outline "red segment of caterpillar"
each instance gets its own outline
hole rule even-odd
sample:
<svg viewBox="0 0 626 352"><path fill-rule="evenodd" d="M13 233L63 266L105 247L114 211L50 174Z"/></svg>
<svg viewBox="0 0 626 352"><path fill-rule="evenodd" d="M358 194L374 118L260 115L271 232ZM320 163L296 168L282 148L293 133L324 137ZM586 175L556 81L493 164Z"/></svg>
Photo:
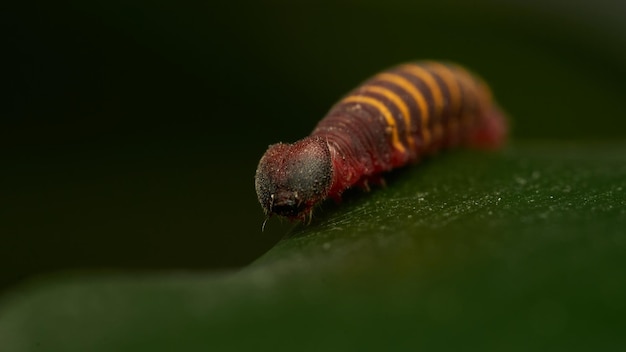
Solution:
<svg viewBox="0 0 626 352"><path fill-rule="evenodd" d="M493 101L489 87L477 76L455 64L423 61L400 65L374 76L340 100L318 124L310 136L292 144L280 143L271 145L259 162L255 178L255 186L259 201L268 217L275 214L292 219L306 220L315 205L328 197L338 200L346 189L358 185L367 185L370 180L380 182L382 173L417 161L422 157L451 147L466 146L487 149L496 149L506 141L507 125L505 116Z"/></svg>

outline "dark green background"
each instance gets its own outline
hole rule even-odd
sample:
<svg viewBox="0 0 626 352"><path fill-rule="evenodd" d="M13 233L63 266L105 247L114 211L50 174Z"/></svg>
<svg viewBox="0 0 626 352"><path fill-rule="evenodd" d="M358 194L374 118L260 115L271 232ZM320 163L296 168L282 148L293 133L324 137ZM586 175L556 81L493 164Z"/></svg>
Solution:
<svg viewBox="0 0 626 352"><path fill-rule="evenodd" d="M271 220L265 233L260 232L263 216L254 194L253 177L257 162L269 143L295 140L307 134L335 100L368 76L395 63L422 58L455 60L483 75L513 120L513 141L536 140L587 142L624 139L626 135L626 28L620 18L620 5L594 1L593 6L554 2L336 1L321 2L255 1L188 5L147 1L65 1L4 6L3 19L4 92L0 109L0 241L0 288L33 275L69 269L90 270L196 269L238 267L255 260L280 239L291 225Z"/></svg>

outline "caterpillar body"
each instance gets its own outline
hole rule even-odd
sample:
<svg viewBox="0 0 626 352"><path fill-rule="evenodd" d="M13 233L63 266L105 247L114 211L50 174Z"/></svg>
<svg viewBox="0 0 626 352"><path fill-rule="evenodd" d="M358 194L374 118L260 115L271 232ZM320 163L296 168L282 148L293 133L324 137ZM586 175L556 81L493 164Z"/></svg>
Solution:
<svg viewBox="0 0 626 352"><path fill-rule="evenodd" d="M309 136L292 144L280 143L271 145L260 160L255 177L255 186L259 202L268 218L274 214L292 219L305 220L316 204L329 197L339 200L346 189L359 185L368 189L368 182L382 182L381 174L417 161L440 150L458 146L467 146L493 149L499 147L506 138L507 126L505 117L492 98L491 91L481 78L456 64L431 61L421 61L403 64L377 74L358 87L334 105Z"/></svg>

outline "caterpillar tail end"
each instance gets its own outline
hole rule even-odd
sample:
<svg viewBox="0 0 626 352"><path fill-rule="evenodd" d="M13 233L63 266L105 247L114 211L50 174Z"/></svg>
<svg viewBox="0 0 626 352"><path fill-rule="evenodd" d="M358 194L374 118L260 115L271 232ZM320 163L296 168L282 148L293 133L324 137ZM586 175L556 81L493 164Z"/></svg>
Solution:
<svg viewBox="0 0 626 352"><path fill-rule="evenodd" d="M469 139L469 145L474 148L486 150L496 150L501 148L507 141L509 130L509 124L507 115L498 107L494 105L488 113L484 117L481 123Z"/></svg>

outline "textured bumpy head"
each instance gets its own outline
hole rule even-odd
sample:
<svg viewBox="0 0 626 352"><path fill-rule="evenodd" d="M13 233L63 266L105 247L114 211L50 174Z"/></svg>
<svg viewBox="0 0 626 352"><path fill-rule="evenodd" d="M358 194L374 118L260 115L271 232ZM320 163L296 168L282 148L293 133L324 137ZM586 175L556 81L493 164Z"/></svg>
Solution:
<svg viewBox="0 0 626 352"><path fill-rule="evenodd" d="M256 172L255 181L256 192L260 203L268 216L275 214L293 219L300 219L304 220L315 204L324 199L328 193L332 182L332 165L330 152L327 144L323 139L315 137L307 137L293 144L278 143L270 146L260 161Z"/></svg>

